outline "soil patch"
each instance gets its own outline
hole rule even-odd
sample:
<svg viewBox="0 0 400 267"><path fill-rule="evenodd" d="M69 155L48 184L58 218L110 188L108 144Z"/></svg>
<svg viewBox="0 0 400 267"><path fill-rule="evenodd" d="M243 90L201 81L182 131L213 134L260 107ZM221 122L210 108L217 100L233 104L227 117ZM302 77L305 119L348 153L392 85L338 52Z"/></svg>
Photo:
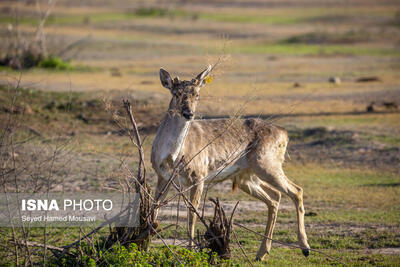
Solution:
<svg viewBox="0 0 400 267"><path fill-rule="evenodd" d="M339 166L353 167L356 166L367 166L375 168L379 168L399 172L398 167L400 163L400 146L371 141L366 138L363 138L363 134L352 131L332 130L328 130L325 128L309 128L307 129L295 129L289 131L289 136L291 140L288 147L288 152L292 161L305 163L307 162L330 163Z"/></svg>

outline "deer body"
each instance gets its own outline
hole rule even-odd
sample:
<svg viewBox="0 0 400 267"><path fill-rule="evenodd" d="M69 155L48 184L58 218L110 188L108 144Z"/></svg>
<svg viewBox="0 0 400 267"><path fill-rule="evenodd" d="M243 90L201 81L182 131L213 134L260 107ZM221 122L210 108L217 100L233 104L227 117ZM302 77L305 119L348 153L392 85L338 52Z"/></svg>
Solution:
<svg viewBox="0 0 400 267"><path fill-rule="evenodd" d="M271 248L271 238L274 227L282 192L289 195L295 203L298 217L298 234L299 242L303 249L303 254L308 256L309 250L304 224L304 210L302 200L302 189L290 181L283 172L282 167L288 139L286 130L282 128L258 119L235 120L231 119L205 120L193 120L194 114L198 99L199 90L204 84L204 79L212 69L209 67L190 82L186 81L179 81L179 77L172 80L167 72L161 69L160 76L162 84L170 90L173 96L168 111L160 125L153 143L151 159L152 165L158 176L158 182L156 192L156 198L158 198L169 179L171 173L178 160L184 157L185 167L179 174L178 183L184 186L191 186L190 199L194 206L198 207L205 182L219 182L230 179L242 190L265 203L268 207L268 218L265 235L269 238L264 238L257 254L257 259L262 259ZM189 210L189 223L190 237L194 238L194 225L197 218ZM161 198L166 197L165 193Z"/></svg>

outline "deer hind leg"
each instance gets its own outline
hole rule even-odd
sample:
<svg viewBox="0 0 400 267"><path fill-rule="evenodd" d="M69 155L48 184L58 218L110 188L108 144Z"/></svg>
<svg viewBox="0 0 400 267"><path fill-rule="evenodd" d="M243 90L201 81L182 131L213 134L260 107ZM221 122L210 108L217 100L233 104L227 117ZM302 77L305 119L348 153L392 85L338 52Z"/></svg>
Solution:
<svg viewBox="0 0 400 267"><path fill-rule="evenodd" d="M192 187L190 193L190 200L196 210L198 208L203 190L204 184L202 182ZM195 230L195 225L197 217L194 213L194 212L189 209L188 210L188 217L189 237L189 247L193 247L193 241Z"/></svg>
<svg viewBox="0 0 400 267"><path fill-rule="evenodd" d="M253 175L247 179L241 179L238 184L239 188L240 188L245 192L258 199L265 203L268 207L268 219L265 231L265 236L262 242L256 257L257 260L262 260L267 253L269 254L271 247L272 240L271 240L276 220L279 205L281 196L280 192L272 188L267 184L254 175Z"/></svg>
<svg viewBox="0 0 400 267"><path fill-rule="evenodd" d="M254 169L254 171L258 177L278 190L283 193L287 194L292 200L295 206L297 212L298 228L298 238L299 244L302 248L303 254L307 257L310 251L310 247L307 240L307 236L305 231L304 218L303 193L302 188L298 186L289 180L284 173L282 169L281 165L272 168L266 164L258 164Z"/></svg>

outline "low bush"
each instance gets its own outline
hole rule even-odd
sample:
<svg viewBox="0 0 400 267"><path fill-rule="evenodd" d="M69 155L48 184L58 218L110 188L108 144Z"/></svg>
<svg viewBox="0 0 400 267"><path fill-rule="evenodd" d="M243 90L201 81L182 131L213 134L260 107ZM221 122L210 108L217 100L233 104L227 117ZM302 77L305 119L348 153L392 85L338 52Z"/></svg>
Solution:
<svg viewBox="0 0 400 267"><path fill-rule="evenodd" d="M43 68L61 70L66 70L71 68L71 67L68 63L64 61L60 58L55 56L49 56L39 62L38 67Z"/></svg>
<svg viewBox="0 0 400 267"><path fill-rule="evenodd" d="M84 243L82 245L82 256L79 258L65 255L62 259L56 260L55 258L50 262L50 266L208 266L217 264L225 266L231 266L232 264L230 260L223 260L218 258L216 254L210 255L210 251L205 251L197 252L176 246L172 246L159 248L154 248L147 252L138 250L137 245L133 243L127 247L120 245L116 245L107 250L99 249L103 247L100 243L94 246Z"/></svg>

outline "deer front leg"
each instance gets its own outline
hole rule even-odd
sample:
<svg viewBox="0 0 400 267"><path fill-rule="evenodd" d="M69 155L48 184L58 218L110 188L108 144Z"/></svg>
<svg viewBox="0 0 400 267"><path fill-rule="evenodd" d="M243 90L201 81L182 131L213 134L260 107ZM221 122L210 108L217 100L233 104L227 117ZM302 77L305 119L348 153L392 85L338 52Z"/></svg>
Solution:
<svg viewBox="0 0 400 267"><path fill-rule="evenodd" d="M169 188L164 189L168 181L169 180L164 179L162 176L158 175L158 180L156 189L155 194L156 206L154 210L153 218L155 223L158 215L159 208L158 205L163 201L164 201L167 195Z"/></svg>
<svg viewBox="0 0 400 267"><path fill-rule="evenodd" d="M203 190L204 184L205 183L201 182L200 183L194 186L193 187L190 191L190 200L195 208L197 209L199 205L201 197ZM189 208L188 211L188 216L189 236L190 240L189 241L189 247L193 247L193 241L195 230L195 225L197 217L196 216Z"/></svg>

